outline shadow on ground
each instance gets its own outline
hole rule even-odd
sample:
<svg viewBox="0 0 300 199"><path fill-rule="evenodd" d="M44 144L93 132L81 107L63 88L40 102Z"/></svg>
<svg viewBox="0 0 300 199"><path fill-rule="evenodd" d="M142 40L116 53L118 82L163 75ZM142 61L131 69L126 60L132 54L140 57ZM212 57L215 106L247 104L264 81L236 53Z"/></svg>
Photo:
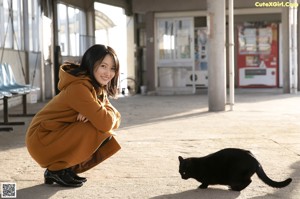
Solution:
<svg viewBox="0 0 300 199"><path fill-rule="evenodd" d="M195 199L195 198L199 199L203 198L204 199L219 199L223 198L230 199L237 199L240 194L240 192L224 190L222 189L211 188L207 189L195 189L182 192L173 194L168 194L166 195L156 196L149 199Z"/></svg>
<svg viewBox="0 0 300 199"><path fill-rule="evenodd" d="M295 171L290 175L293 180L291 183L291 184L284 188L280 189L276 189L272 194L268 193L268 194L261 196L253 197L250 199L266 199L285 198L283 199L295 198L295 195L300 193L294 193L293 190L294 190L299 186L299 182L295 180L300 177L300 161L298 161L291 165L291 168Z"/></svg>
<svg viewBox="0 0 300 199"><path fill-rule="evenodd" d="M174 97L168 96L136 96L125 98L121 98L117 100L112 100L111 102L118 110L122 116L122 122L120 128L126 128L138 125L142 125L152 123L159 122L167 120L171 120L197 116L206 114L208 109L207 110L206 96L203 100L200 96L189 96L178 96Z"/></svg>
<svg viewBox="0 0 300 199"><path fill-rule="evenodd" d="M37 199L48 199L52 196L58 192L62 190L70 189L74 189L75 188L70 188L62 187L58 185L51 185L51 187L50 187L47 185L43 184L39 184L34 186L21 189L17 191L17 198L20 199L30 199L28 198Z"/></svg>

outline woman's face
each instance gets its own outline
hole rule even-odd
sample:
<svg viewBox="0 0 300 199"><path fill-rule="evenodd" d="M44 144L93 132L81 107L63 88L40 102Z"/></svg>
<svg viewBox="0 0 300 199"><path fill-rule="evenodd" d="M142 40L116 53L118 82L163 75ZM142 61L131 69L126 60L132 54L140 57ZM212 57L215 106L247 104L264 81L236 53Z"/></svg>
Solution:
<svg viewBox="0 0 300 199"><path fill-rule="evenodd" d="M97 62L94 70L94 76L97 82L101 85L107 85L112 79L115 76L116 70L115 64L113 59L111 55L107 54L109 55L106 55L101 63L99 62Z"/></svg>

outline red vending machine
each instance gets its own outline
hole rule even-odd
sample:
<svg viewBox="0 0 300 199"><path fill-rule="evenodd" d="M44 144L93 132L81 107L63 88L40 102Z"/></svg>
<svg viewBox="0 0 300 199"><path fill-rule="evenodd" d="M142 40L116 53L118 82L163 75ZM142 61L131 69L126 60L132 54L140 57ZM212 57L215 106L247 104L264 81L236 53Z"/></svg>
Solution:
<svg viewBox="0 0 300 199"><path fill-rule="evenodd" d="M278 47L278 24L274 23L245 23L245 24L238 26L238 49L237 56L238 78L238 86L248 88L278 87L279 72Z"/></svg>

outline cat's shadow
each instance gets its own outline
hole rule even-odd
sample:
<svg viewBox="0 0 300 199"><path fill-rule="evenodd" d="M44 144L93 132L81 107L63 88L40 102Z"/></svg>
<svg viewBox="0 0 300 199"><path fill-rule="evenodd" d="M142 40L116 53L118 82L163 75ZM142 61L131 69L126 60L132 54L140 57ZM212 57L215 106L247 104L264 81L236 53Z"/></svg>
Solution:
<svg viewBox="0 0 300 199"><path fill-rule="evenodd" d="M171 194L156 196L149 199L194 199L196 198L198 199L205 198L203 199L212 198L212 199L219 198L234 199L238 197L240 194L240 192L235 191L231 191L223 189L213 188L210 188L206 189L196 189L188 190L183 192Z"/></svg>
<svg viewBox="0 0 300 199"><path fill-rule="evenodd" d="M283 189L278 189L273 192L274 193L269 193L265 195L261 196L257 196L250 199L258 199L275 198L273 197L280 198L286 198L284 199L294 198L293 194L295 193L293 190L299 191L299 183L300 183L298 179L299 179L300 171L300 161L298 161L291 165L292 170L293 168L293 173L291 174L291 178L293 178L293 180L290 185Z"/></svg>

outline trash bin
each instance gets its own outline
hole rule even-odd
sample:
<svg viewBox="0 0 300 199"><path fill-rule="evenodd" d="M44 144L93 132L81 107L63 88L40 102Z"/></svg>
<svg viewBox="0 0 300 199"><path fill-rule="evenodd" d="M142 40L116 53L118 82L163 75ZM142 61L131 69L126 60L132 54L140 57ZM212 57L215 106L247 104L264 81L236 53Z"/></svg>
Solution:
<svg viewBox="0 0 300 199"><path fill-rule="evenodd" d="M27 102L31 104L37 103L37 89L31 89L31 92L28 94L27 94L26 98L27 96Z"/></svg>
<svg viewBox="0 0 300 199"><path fill-rule="evenodd" d="M147 93L147 86L143 85L141 86L140 87L141 91L141 95L146 95Z"/></svg>

